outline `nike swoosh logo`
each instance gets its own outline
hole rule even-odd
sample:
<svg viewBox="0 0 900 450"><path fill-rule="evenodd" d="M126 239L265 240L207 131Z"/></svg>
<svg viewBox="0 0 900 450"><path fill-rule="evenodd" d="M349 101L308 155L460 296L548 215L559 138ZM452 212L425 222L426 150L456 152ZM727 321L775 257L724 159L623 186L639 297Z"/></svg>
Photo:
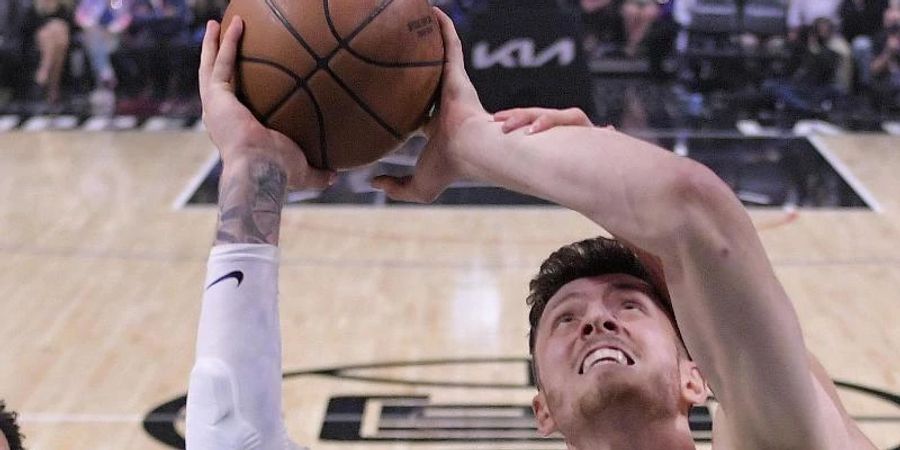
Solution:
<svg viewBox="0 0 900 450"><path fill-rule="evenodd" d="M218 283L219 283L230 278L236 279L238 288L243 280L244 276L242 271L237 270L229 273L217 279L207 286L207 290Z"/></svg>

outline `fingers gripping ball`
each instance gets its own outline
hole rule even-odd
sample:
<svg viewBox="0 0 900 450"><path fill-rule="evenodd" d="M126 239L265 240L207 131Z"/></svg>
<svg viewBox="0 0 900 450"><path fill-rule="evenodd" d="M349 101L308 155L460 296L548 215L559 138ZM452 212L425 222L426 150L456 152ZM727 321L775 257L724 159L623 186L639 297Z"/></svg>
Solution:
<svg viewBox="0 0 900 450"><path fill-rule="evenodd" d="M444 53L440 29L427 0L233 0L226 11L222 30L226 29L234 15L240 15L245 24L237 61L237 95L263 124L286 135L299 144L311 166L327 169L347 169L372 162L394 149L422 125L434 99L441 75Z"/></svg>

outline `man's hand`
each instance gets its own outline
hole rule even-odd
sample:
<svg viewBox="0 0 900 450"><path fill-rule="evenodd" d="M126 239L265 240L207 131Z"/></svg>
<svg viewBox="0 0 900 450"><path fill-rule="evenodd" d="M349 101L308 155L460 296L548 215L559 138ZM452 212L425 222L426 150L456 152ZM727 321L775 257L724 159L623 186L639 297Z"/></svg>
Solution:
<svg viewBox="0 0 900 450"><path fill-rule="evenodd" d="M517 108L498 112L493 115L494 121L503 122L501 130L507 134L527 126L526 134L534 134L560 126L581 126L592 127L592 123L585 113L580 108L571 108L562 110L541 108Z"/></svg>
<svg viewBox="0 0 900 450"><path fill-rule="evenodd" d="M326 188L333 176L333 172L317 170L309 166L300 147L285 135L263 126L235 96L235 67L238 45L243 29L243 23L240 17L235 16L229 27L219 48L220 25L214 21L208 22L203 42L199 74L200 93L203 107L203 120L213 142L219 150L223 163L226 167L245 159L263 159L275 163L287 176L287 187L291 189L316 188Z"/></svg>
<svg viewBox="0 0 900 450"><path fill-rule="evenodd" d="M467 176L465 164L454 150L454 141L463 124L470 120L490 121L490 117L485 111L472 84L465 71L461 44L451 19L438 8L433 8L433 12L437 16L443 36L446 59L443 70L441 97L437 116L431 119L424 130L429 140L416 165L414 175L400 178L387 176L376 177L373 181L373 187L384 190L391 199L404 201L425 203L433 201L454 181Z"/></svg>
<svg viewBox="0 0 900 450"><path fill-rule="evenodd" d="M333 173L314 169L309 166L301 149L287 137L262 125L235 96L234 74L238 43L242 34L243 22L235 15L219 49L219 23L209 21L203 44L199 74L200 92L203 105L203 119L212 140L219 150L223 165L220 181L219 204L220 210L216 244L240 243L253 243L277 245L278 241L281 213L287 189L326 188L333 180Z"/></svg>

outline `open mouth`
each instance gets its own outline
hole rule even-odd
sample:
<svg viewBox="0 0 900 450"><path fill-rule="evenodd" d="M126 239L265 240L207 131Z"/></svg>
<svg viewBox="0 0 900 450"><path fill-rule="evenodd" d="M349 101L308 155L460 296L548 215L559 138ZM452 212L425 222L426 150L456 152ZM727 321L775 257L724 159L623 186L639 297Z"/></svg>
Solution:
<svg viewBox="0 0 900 450"><path fill-rule="evenodd" d="M621 349L607 346L598 348L588 353L582 362L580 369L579 374L583 374L595 366L606 364L615 364L625 366L629 366L634 365L634 359Z"/></svg>

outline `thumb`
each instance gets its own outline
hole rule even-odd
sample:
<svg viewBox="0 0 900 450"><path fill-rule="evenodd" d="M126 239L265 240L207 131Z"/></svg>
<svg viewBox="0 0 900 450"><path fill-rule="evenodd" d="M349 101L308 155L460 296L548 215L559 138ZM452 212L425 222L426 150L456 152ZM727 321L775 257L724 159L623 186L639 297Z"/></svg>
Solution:
<svg viewBox="0 0 900 450"><path fill-rule="evenodd" d="M461 42L452 19L445 13L437 7L432 7L434 13L438 20L443 39L445 51L445 57L448 63L452 66L460 66L464 62Z"/></svg>
<svg viewBox="0 0 900 450"><path fill-rule="evenodd" d="M452 21L444 12L435 7L434 9L440 25L444 43L445 55L444 73L442 77L442 82L444 85L442 89L442 94L452 99L459 95L466 95L470 90L473 94L475 89L471 87L471 82L465 70L465 60L462 48L462 44Z"/></svg>

